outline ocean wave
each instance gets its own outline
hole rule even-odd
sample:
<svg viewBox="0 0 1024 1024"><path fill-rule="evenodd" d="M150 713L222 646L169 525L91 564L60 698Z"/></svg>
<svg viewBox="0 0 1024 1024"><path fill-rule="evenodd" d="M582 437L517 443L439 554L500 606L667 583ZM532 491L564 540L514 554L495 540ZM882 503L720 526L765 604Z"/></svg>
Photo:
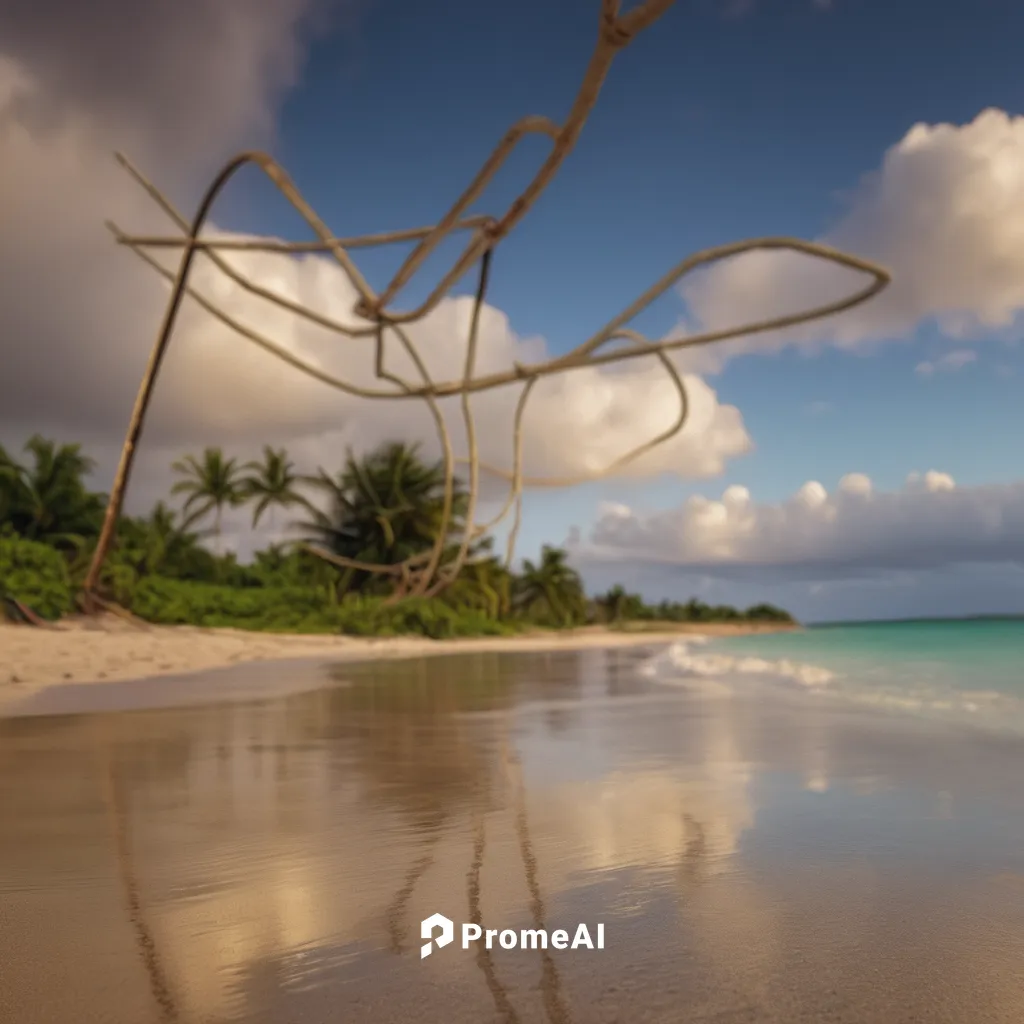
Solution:
<svg viewBox="0 0 1024 1024"><path fill-rule="evenodd" d="M864 646L851 628L846 638L829 636L830 645L814 634L807 638L806 652L799 650L799 638L786 638L782 645L766 638L765 645L776 649L761 652L714 637L688 636L647 660L639 671L662 686L677 686L712 697L738 696L763 683L787 687L813 697L816 703L839 707L851 704L888 712L974 725L1024 735L1024 692L1018 671L1009 684L1004 657L993 666L978 658L969 673L961 662L928 644L910 655L898 645L893 655ZM996 685L978 686L979 681Z"/></svg>
<svg viewBox="0 0 1024 1024"><path fill-rule="evenodd" d="M673 644L666 650L648 660L640 669L644 675L670 684L674 679L690 679L713 680L719 677L741 675L769 676L797 683L809 689L826 686L834 681L836 675L826 668L787 659L768 659L752 656L739 656L718 652L697 652L692 649L707 643L707 637L694 637Z"/></svg>

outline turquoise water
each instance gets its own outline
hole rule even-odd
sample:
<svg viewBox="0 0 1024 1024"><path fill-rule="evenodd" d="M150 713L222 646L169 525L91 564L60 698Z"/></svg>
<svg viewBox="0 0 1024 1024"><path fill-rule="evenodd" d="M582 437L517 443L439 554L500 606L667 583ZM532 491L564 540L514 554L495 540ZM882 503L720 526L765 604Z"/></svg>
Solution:
<svg viewBox="0 0 1024 1024"><path fill-rule="evenodd" d="M940 682L967 690L996 691L1024 697L1024 619L976 619L850 624L810 627L800 632L741 637L714 645L735 653L755 653L766 658L785 659L815 664L844 674L855 673L896 683Z"/></svg>
<svg viewBox="0 0 1024 1024"><path fill-rule="evenodd" d="M865 623L809 627L798 632L756 635L719 640L703 645L677 645L661 665L657 674L668 680L675 676L738 680L770 677L803 687L818 694L923 713L966 718L1024 729L1024 619L976 619Z"/></svg>

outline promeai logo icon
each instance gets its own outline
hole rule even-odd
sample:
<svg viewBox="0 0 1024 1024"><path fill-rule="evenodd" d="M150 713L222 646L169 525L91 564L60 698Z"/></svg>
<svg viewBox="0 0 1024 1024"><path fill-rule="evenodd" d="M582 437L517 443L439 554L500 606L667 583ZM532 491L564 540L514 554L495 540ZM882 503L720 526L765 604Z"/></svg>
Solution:
<svg viewBox="0 0 1024 1024"><path fill-rule="evenodd" d="M432 953L434 941L439 949L453 941L454 935L454 923L449 919L438 913L436 913L421 922L421 938L428 940L421 946L421 959ZM434 933L436 928L441 933L435 938Z"/></svg>

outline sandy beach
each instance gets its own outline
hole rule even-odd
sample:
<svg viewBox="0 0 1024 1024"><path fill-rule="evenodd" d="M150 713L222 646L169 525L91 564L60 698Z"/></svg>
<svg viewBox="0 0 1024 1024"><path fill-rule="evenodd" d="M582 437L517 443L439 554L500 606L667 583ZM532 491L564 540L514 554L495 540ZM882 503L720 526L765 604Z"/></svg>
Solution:
<svg viewBox="0 0 1024 1024"><path fill-rule="evenodd" d="M682 624L671 630L625 631L590 627L559 633L538 633L519 636L440 640L416 637L370 638L324 635L273 634L230 629L137 625L112 616L66 619L51 629L0 624L0 713L9 699L21 699L49 686L98 683L188 674L240 664L306 659L328 661L396 658L457 652L566 650L669 642L682 636L734 635L751 632L777 631L780 627L713 623L696 625Z"/></svg>

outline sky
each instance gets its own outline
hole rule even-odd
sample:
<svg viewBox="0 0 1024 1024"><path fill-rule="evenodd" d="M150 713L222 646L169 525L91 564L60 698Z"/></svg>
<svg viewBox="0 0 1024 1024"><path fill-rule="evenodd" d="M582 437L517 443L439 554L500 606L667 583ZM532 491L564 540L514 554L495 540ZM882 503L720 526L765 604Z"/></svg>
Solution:
<svg viewBox="0 0 1024 1024"><path fill-rule="evenodd" d="M652 597L785 605L805 620L1024 612L1024 503L1021 309L1024 305L1024 81L1018 72L1024 8L1010 0L680 0L617 55L577 145L530 212L496 250L480 332L479 373L562 354L587 339L684 257L703 248L769 234L822 242L887 267L893 283L868 303L812 325L675 353L690 405L683 431L615 476L579 486L528 491L517 551L534 558L544 542L565 545L593 589L620 580ZM524 114L565 118L597 38L600 0L420 3L410 0L109 0L16 0L0 10L0 442L16 450L32 432L83 444L97 460L96 486L108 487L129 412L167 294L156 273L110 239L104 220L141 234L173 230L111 158L121 148L190 217L208 180L239 149L271 152L337 236L428 225L444 215L507 129ZM305 378L237 337L190 302L184 307L145 433L127 507L142 512L169 491L172 459L215 443L244 459L283 444L303 469L338 467L345 452L402 436L438 455L428 411L417 403L364 402ZM679 400L659 363L640 359L625 369L587 367L537 385L524 424L524 470L535 477L590 475L671 425ZM718 263L681 280L630 325L654 340L727 327L817 305L859 289L864 279L801 256L761 252ZM247 296L202 261L192 284L291 352L348 381L374 381L367 343L337 338ZM336 266L321 258L247 254L232 258L259 282L350 324L355 293ZM243 170L215 207L209 232L308 239L310 230L256 170ZM433 376L451 378L461 371L473 275L410 332ZM546 141L527 137L475 205L474 212L503 213L544 157ZM514 389L474 399L482 457L508 467ZM406 309L425 299L459 250L447 241L395 300ZM360 271L379 292L410 247L358 251ZM232 539L243 553L268 540L235 520ZM391 369L411 369L393 349Z"/></svg>

